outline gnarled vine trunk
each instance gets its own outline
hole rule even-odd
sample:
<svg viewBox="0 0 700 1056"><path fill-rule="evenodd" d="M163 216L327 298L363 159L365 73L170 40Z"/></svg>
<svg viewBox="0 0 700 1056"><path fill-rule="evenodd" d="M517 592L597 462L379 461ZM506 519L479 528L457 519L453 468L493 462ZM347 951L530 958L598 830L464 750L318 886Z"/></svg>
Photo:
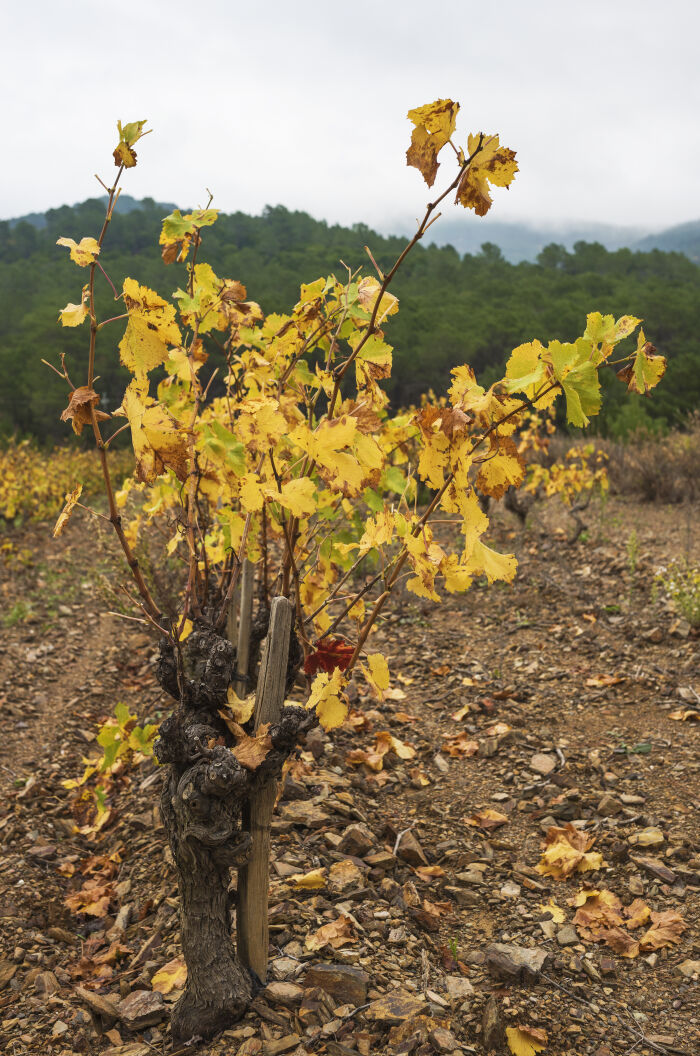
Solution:
<svg viewBox="0 0 700 1056"><path fill-rule="evenodd" d="M204 626L192 632L183 647L179 665L172 647L163 642L158 669L159 682L179 701L173 714L162 723L155 749L158 760L170 767L162 793L162 814L178 876L181 904L181 939L188 972L186 988L172 1015L172 1043L179 1046L194 1037L208 1038L242 1017L258 982L240 961L232 938L228 888L232 869L245 864L251 837L242 828L243 811L252 793L279 775L283 763L301 735L315 720L301 707L284 707L280 722L269 729L271 748L261 765L253 772L240 764L230 749L234 739L217 711L226 705L226 693L234 674L235 650L230 642Z"/></svg>

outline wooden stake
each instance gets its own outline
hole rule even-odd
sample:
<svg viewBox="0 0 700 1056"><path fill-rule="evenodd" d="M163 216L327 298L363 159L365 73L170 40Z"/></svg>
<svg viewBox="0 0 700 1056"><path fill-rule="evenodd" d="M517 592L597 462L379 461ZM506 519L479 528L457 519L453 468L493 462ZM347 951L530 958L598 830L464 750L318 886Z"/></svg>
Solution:
<svg viewBox="0 0 700 1056"><path fill-rule="evenodd" d="M248 863L239 870L238 885L237 939L239 958L264 983L266 979L269 941L268 918L269 863L270 853L270 826L278 782L271 780L250 798L246 828L251 833L252 844ZM257 686L254 719L255 731L264 722L277 722L284 702L289 645L293 616L293 605L287 598L277 597L272 600L269 631L264 646Z"/></svg>
<svg viewBox="0 0 700 1056"><path fill-rule="evenodd" d="M237 647L237 692L240 698L245 698L248 694L248 672L250 653L250 636L252 617L254 574L255 569L251 560L245 559L241 573Z"/></svg>

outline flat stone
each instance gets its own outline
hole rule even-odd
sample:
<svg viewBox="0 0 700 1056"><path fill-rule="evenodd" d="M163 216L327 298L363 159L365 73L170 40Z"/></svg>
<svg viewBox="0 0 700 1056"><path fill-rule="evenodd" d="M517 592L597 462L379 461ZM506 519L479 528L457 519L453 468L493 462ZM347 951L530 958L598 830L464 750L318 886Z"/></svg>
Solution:
<svg viewBox="0 0 700 1056"><path fill-rule="evenodd" d="M675 883L677 877L675 872L666 866L660 861L651 857L630 855L631 860L650 875L664 883L671 884Z"/></svg>
<svg viewBox="0 0 700 1056"><path fill-rule="evenodd" d="M369 975L361 969L350 966L335 964L317 964L309 968L304 977L304 988L318 987L338 1001L351 1004L356 1007L364 1004L367 999L367 991L370 979Z"/></svg>
<svg viewBox="0 0 700 1056"><path fill-rule="evenodd" d="M297 984L283 981L272 981L265 988L260 995L272 1004L279 1004L285 1007L292 1008L301 1004L304 992L303 987Z"/></svg>
<svg viewBox="0 0 700 1056"><path fill-rule="evenodd" d="M75 994L90 1010L97 1018L101 1026L106 1030L110 1029L117 1021L119 1018L117 1003L108 997L87 990L80 986L75 987Z"/></svg>
<svg viewBox="0 0 700 1056"><path fill-rule="evenodd" d="M294 959L287 957L279 957L273 959L270 965L271 973L275 980L286 980L296 976L300 968L300 962Z"/></svg>
<svg viewBox="0 0 700 1056"><path fill-rule="evenodd" d="M412 832L408 831L402 835L396 852L398 857L415 867L423 865L428 865L428 861L418 840Z"/></svg>
<svg viewBox="0 0 700 1056"><path fill-rule="evenodd" d="M331 821L330 817L320 806L309 801L300 800L282 804L279 809L282 819L293 824L314 829L323 827Z"/></svg>
<svg viewBox="0 0 700 1056"><path fill-rule="evenodd" d="M398 1026L409 1018L427 1013L429 1007L428 1003L423 997L400 990L393 990L380 998L372 1002L364 1012L364 1016L371 1022L387 1026Z"/></svg>
<svg viewBox="0 0 700 1056"><path fill-rule="evenodd" d="M565 925L557 931L556 938L559 945L564 946L574 945L578 943L579 937L575 928L571 925Z"/></svg>
<svg viewBox="0 0 700 1056"><path fill-rule="evenodd" d="M388 870L394 867L397 863L397 859L392 853L385 850L381 850L364 856L364 860L370 867L384 870Z"/></svg>
<svg viewBox="0 0 700 1056"><path fill-rule="evenodd" d="M376 847L376 838L368 826L362 823L351 824L346 828L338 845L338 852L355 857L362 858Z"/></svg>
<svg viewBox="0 0 700 1056"><path fill-rule="evenodd" d="M700 960L686 959L674 968L674 974L687 979L700 978Z"/></svg>
<svg viewBox="0 0 700 1056"><path fill-rule="evenodd" d="M43 971L34 979L34 987L38 995L44 997L50 996L56 993L60 988L59 982L55 974L51 971Z"/></svg>
<svg viewBox="0 0 700 1056"><path fill-rule="evenodd" d="M665 842L665 838L662 831L658 827L651 826L632 834L628 839L629 843L634 846L647 847L661 847Z"/></svg>
<svg viewBox="0 0 700 1056"><path fill-rule="evenodd" d="M477 892L466 888L448 886L444 889L446 895L456 901L458 905L473 906L484 903L484 896Z"/></svg>
<svg viewBox="0 0 700 1056"><path fill-rule="evenodd" d="M623 809L623 805L616 797L606 794L601 799L596 808L596 813L602 817L611 817L619 815Z"/></svg>
<svg viewBox="0 0 700 1056"><path fill-rule="evenodd" d="M288 1052L294 1049L299 1045L301 1038L299 1034L291 1034L279 1039L269 1041L264 1043L262 1049L264 1056L279 1056L283 1053Z"/></svg>
<svg viewBox="0 0 700 1056"><path fill-rule="evenodd" d="M555 769L558 760L556 756L544 753L535 753L531 758L529 764L530 769L544 776L549 775Z"/></svg>
<svg viewBox="0 0 700 1056"><path fill-rule="evenodd" d="M138 990L131 993L119 1003L117 1007L119 1018L128 1029L136 1031L155 1025L167 1017L167 1009L162 995L157 991Z"/></svg>
<svg viewBox="0 0 700 1056"><path fill-rule="evenodd" d="M459 1048L460 1044L457 1040L452 1032L443 1028L437 1028L430 1031L428 1039L436 1051L442 1053L450 1053Z"/></svg>
<svg viewBox="0 0 700 1056"><path fill-rule="evenodd" d="M444 980L448 994L455 1000L464 1000L474 994L474 988L471 982L467 979L461 976L451 975L447 975Z"/></svg>
<svg viewBox="0 0 700 1056"><path fill-rule="evenodd" d="M497 998L492 994L485 1004L482 1016L482 1038L485 1051L500 1050L504 1037L504 1027Z"/></svg>
<svg viewBox="0 0 700 1056"><path fill-rule="evenodd" d="M523 983L534 983L548 959L548 952L542 949L522 947L503 943L492 943L487 946L485 953L486 964L491 974L507 979L517 980Z"/></svg>

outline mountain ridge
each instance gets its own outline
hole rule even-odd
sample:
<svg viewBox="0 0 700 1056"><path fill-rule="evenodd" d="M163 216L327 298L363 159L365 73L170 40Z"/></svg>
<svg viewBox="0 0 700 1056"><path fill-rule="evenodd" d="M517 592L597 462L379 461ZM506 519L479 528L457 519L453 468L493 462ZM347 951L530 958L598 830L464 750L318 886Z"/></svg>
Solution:
<svg viewBox="0 0 700 1056"><path fill-rule="evenodd" d="M654 232L643 227L584 222L557 224L528 224L470 216L458 219L443 219L433 227L425 243L442 247L450 245L461 255L480 253L482 245L489 243L495 245L509 263L534 262L545 247L552 244L561 245L570 252L578 242L599 244L609 251L624 249L645 252L656 249L668 252L681 252L695 262L700 262L700 220L689 221ZM122 214L145 208L161 208L165 215L179 207L169 202L157 202L149 197L137 199L127 194L121 194L118 207ZM84 202L26 214L0 222L9 224L11 229L24 222L40 230L47 226L47 217L63 208L78 209ZM385 237L413 235L414 229L408 221L398 218L382 225L378 230Z"/></svg>

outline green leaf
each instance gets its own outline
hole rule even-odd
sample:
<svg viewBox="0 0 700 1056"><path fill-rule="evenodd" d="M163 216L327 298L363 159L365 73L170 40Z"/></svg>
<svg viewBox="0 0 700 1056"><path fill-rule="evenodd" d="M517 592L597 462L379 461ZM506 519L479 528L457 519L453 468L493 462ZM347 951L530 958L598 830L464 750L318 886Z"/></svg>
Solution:
<svg viewBox="0 0 700 1056"><path fill-rule="evenodd" d="M162 221L161 245L180 241L193 235L196 229L214 224L218 216L218 210L213 209L207 210L198 210L183 216L178 208Z"/></svg>
<svg viewBox="0 0 700 1056"><path fill-rule="evenodd" d="M315 387L319 387L319 379L310 369L306 361L302 358L296 365L294 369L294 378L299 384Z"/></svg>
<svg viewBox="0 0 700 1056"><path fill-rule="evenodd" d="M397 466L390 466L384 472L382 478L382 486L385 490L393 492L402 496L406 488L406 478L403 472Z"/></svg>
<svg viewBox="0 0 700 1056"><path fill-rule="evenodd" d="M104 772L112 767L120 755L124 753L126 746L124 739L124 733L119 727L113 724L107 724L100 729L96 740L103 750L103 756L98 768L100 772Z"/></svg>
<svg viewBox="0 0 700 1056"><path fill-rule="evenodd" d="M370 488L366 488L363 493L363 500L372 512L377 513L381 511L384 507L384 500L382 495L377 491Z"/></svg>
<svg viewBox="0 0 700 1056"><path fill-rule="evenodd" d="M245 446L221 423L215 420L202 425L203 447L215 458L228 464L236 476L243 476L246 471Z"/></svg>
<svg viewBox="0 0 700 1056"><path fill-rule="evenodd" d="M567 421L576 426L583 427L589 424L589 416L599 413L601 402L600 384L596 366L591 360L591 342L584 338L579 338L575 344L563 343L556 341L550 342L548 349L553 365L555 378L560 382L566 398L567 410Z"/></svg>
<svg viewBox="0 0 700 1056"><path fill-rule="evenodd" d="M650 391L658 384L664 375L666 368L666 358L656 354L656 348L646 340L644 331L640 330L637 347L632 363L618 371L618 378L627 383L628 391L643 395L649 395Z"/></svg>
<svg viewBox="0 0 700 1056"><path fill-rule="evenodd" d="M152 756L153 752L153 744L158 728L156 725L149 724L144 727L136 726L131 732L129 736L128 746L132 751L136 751L147 756Z"/></svg>
<svg viewBox="0 0 700 1056"><path fill-rule="evenodd" d="M118 120L118 128L120 140L129 146L133 146L143 135L143 128L147 121L147 119L128 123L123 126Z"/></svg>
<svg viewBox="0 0 700 1056"><path fill-rule="evenodd" d="M115 708L115 717L120 728L124 729L128 723L137 719L135 714L130 714L127 705L121 702L118 702Z"/></svg>

